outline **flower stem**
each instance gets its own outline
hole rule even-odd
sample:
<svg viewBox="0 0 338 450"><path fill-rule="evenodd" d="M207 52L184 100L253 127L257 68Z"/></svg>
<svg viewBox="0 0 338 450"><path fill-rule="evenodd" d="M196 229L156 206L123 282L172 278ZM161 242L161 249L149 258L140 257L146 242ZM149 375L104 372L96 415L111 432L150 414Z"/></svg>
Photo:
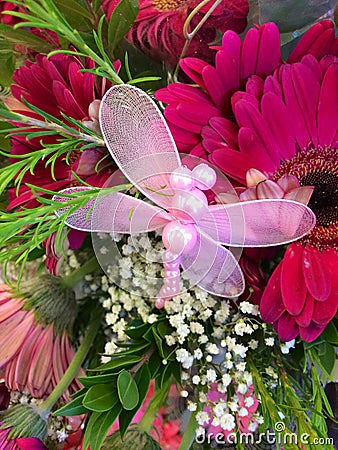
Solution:
<svg viewBox="0 0 338 450"><path fill-rule="evenodd" d="M145 432L145 433L149 433L151 429L152 424L155 418L157 413L161 407L164 403L170 389L172 379L170 377L169 379L162 388L155 393L150 402L149 405L140 421L137 425L137 428Z"/></svg>
<svg viewBox="0 0 338 450"><path fill-rule="evenodd" d="M209 17L218 6L222 0L216 0L215 2L207 12L201 20L193 30L189 34L188 29L190 23L199 10L211 1L209 0L203 0L197 5L189 15L186 20L183 27L183 33L186 38L185 43L174 72L173 79L177 80L178 73L180 65L180 61L184 58L191 41Z"/></svg>
<svg viewBox="0 0 338 450"><path fill-rule="evenodd" d="M66 286L70 288L74 288L84 277L86 275L91 273L100 266L99 265L99 264L96 257L95 256L91 258L78 269L77 269L73 271L67 276L62 279L62 281Z"/></svg>
<svg viewBox="0 0 338 450"><path fill-rule="evenodd" d="M183 435L179 449L180 450L189 450L195 438L196 434L196 430L198 426L198 424L196 420L196 414L197 410L191 414L191 415L186 429Z"/></svg>
<svg viewBox="0 0 338 450"><path fill-rule="evenodd" d="M65 373L55 388L52 392L47 398L40 406L39 409L49 413L52 408L68 387L77 374L91 346L99 328L102 319L101 314L101 310L96 310L96 312L94 311L92 320L91 320L86 334L74 357Z"/></svg>

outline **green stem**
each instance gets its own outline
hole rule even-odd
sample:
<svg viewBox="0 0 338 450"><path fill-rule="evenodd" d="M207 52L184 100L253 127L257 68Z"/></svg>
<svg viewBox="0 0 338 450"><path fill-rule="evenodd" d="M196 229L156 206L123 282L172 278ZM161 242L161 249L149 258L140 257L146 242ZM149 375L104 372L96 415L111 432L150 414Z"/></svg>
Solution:
<svg viewBox="0 0 338 450"><path fill-rule="evenodd" d="M191 415L186 429L183 435L179 449L180 450L189 450L195 438L196 434L196 429L198 428L198 424L196 420L196 415L197 411L196 411L191 414Z"/></svg>
<svg viewBox="0 0 338 450"><path fill-rule="evenodd" d="M39 409L48 413L66 390L76 376L92 344L101 323L101 311L96 311L92 320L91 321L86 334L74 357L65 373L55 388L52 392L47 398L39 407Z"/></svg>
<svg viewBox="0 0 338 450"><path fill-rule="evenodd" d="M73 271L67 276L63 278L62 282L68 287L70 288L74 288L82 279L83 281L84 276L91 273L100 266L99 265L99 264L95 256L94 256L81 266L80 268Z"/></svg>

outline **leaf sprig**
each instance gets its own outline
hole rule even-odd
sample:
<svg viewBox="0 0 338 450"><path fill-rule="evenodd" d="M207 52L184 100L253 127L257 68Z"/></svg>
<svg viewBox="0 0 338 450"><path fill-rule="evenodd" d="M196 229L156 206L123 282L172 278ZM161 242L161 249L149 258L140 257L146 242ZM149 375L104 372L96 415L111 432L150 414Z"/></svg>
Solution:
<svg viewBox="0 0 338 450"><path fill-rule="evenodd" d="M24 209L14 212L2 212L0 219L0 246L2 250L0 254L0 263L6 263L11 260L21 264L21 268L20 277L26 262L34 250L41 248L41 245L52 233L57 232L57 242L61 242L64 237L64 231L66 228L65 221L68 215L73 213L79 208L83 207L91 200L97 198L98 194L112 193L128 189L132 186L128 184L104 189L95 188L74 194L63 195L67 198L64 202L58 202L42 197L42 194L63 196L62 194L35 186L29 185L37 200L41 203L38 207L30 209ZM55 215L55 211L64 208L68 209L59 217Z"/></svg>

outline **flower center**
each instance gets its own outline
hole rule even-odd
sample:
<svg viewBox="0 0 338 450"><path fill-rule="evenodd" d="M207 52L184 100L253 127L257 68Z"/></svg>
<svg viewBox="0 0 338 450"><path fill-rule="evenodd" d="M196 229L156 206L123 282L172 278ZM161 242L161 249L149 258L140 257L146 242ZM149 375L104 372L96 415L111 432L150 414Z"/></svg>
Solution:
<svg viewBox="0 0 338 450"><path fill-rule="evenodd" d="M153 0L154 7L158 10L161 11L168 11L177 9L184 4L185 4L185 1L179 0Z"/></svg>
<svg viewBox="0 0 338 450"><path fill-rule="evenodd" d="M326 172L314 172L306 175L300 180L300 185L310 185L315 186L314 191L309 203L309 207L313 210L316 215L317 221L317 225L327 226L338 222L338 174L334 174Z"/></svg>
<svg viewBox="0 0 338 450"><path fill-rule="evenodd" d="M327 147L310 148L300 151L295 157L283 162L273 178L275 181L285 174L291 174L296 176L302 186L309 185L314 186L314 191L308 205L314 212L317 219L316 226L312 232L304 238L307 242L311 243L321 250L331 247L338 248L338 149Z"/></svg>

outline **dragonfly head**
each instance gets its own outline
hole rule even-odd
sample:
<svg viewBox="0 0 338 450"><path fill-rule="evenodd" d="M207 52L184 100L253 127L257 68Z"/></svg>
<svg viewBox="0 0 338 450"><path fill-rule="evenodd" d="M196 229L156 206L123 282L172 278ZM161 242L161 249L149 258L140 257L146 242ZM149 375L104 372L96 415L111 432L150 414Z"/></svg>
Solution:
<svg viewBox="0 0 338 450"><path fill-rule="evenodd" d="M214 170L205 163L197 165L192 171L185 166L181 166L171 173L170 178L170 185L175 191L171 207L169 211L172 214L173 218L183 223L196 223L201 216L205 213L205 209L208 205L207 198L203 191L211 189L214 185L216 181L216 174Z"/></svg>

